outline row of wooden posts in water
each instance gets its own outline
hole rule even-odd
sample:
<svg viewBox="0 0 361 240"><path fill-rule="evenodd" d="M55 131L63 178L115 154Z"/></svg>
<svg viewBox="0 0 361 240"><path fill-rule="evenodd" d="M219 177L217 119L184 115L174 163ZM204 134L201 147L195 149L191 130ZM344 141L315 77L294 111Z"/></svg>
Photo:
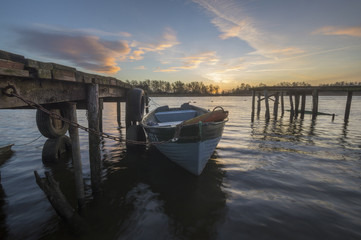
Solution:
<svg viewBox="0 0 361 240"><path fill-rule="evenodd" d="M254 121L255 113L259 119L259 117L261 110L261 102L264 101L265 109L265 117L266 121L270 121L270 105L269 100L274 101L273 111L273 115L275 119L277 119L279 110L279 104L281 107L281 116L283 116L285 111L285 96L288 96L289 100L290 112L290 119L297 118L299 114L301 119L303 119L305 113L312 113L312 120L315 120L319 114L328 115L332 115L332 120L334 120L335 114L330 114L320 113L318 109L319 96L319 92L342 91L347 91L347 98L346 102L344 118L344 122L348 122L350 114L352 98L354 91L360 91L359 87L353 89L347 88L329 88L320 88L310 87L305 89L303 88L277 88L271 87L269 88L256 88L252 89L252 102L251 121ZM306 96L311 94L312 98L312 111L306 111ZM257 108L256 105L256 95L257 97ZM270 98L274 96L274 99Z"/></svg>

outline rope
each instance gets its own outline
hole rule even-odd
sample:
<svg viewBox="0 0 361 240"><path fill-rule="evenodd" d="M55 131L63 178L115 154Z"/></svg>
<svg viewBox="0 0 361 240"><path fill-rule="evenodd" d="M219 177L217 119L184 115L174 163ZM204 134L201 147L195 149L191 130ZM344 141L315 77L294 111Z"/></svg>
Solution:
<svg viewBox="0 0 361 240"><path fill-rule="evenodd" d="M65 118L58 114L54 112L52 112L42 106L41 105L34 102L26 99L19 95L16 90L13 86L10 85L2 89L3 94L9 97L15 97L19 99L25 103L29 106L33 108L44 112L54 119L57 119L69 124L70 126L74 127L79 128L89 133L97 135L103 138L106 138L111 139L115 141L122 142L124 141L119 137L110 135L110 134L103 132L97 131L97 130L85 127L75 122L70 121L69 119ZM129 140L127 139L124 142L136 145L155 145L167 143L172 142L178 141L180 129L178 131L176 128L176 132L174 137L173 138L166 141L161 141L148 143L144 141Z"/></svg>
<svg viewBox="0 0 361 240"><path fill-rule="evenodd" d="M41 134L40 136L33 140L27 143L18 145L16 143L15 146L23 146L28 145L38 140L39 139L41 139L39 138L43 136Z"/></svg>

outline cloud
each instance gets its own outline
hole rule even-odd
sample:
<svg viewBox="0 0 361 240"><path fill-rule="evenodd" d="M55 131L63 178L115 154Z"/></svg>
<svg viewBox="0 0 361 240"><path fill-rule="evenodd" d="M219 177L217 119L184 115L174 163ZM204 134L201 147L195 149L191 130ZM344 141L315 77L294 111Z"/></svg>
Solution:
<svg viewBox="0 0 361 240"><path fill-rule="evenodd" d="M356 37L361 37L361 26L349 27L343 27L331 26L328 26L321 28L314 31L313 34L332 35L342 35Z"/></svg>
<svg viewBox="0 0 361 240"><path fill-rule="evenodd" d="M174 59L180 61L180 66L171 67L166 69L162 69L158 68L154 71L157 72L173 72L181 70L185 70L194 69L198 68L201 64L211 65L215 65L219 60L214 51L208 51L210 52L205 52L185 57Z"/></svg>
<svg viewBox="0 0 361 240"><path fill-rule="evenodd" d="M280 37L273 34L266 33L260 29L254 19L247 15L247 11L243 7L239 1L227 0L220 1L214 0L192 0L205 9L212 17L211 23L222 33L218 36L223 40L234 37L244 41L251 47L254 49L253 54L261 55L268 58L281 57L285 55L298 54L304 51L295 47L280 47L278 42L273 39Z"/></svg>
<svg viewBox="0 0 361 240"><path fill-rule="evenodd" d="M69 61L75 65L88 70L105 73L115 73L122 69L115 63L120 60L124 60L131 50L127 42L121 40L115 41L103 40L96 36L86 35L75 32L44 31L36 30L18 30L20 37L19 41L21 45L33 51L41 52L43 54L48 57L58 59Z"/></svg>
<svg viewBox="0 0 361 240"><path fill-rule="evenodd" d="M133 69L140 70L145 70L146 68L146 67L142 65L142 66L133 67L135 68Z"/></svg>
<svg viewBox="0 0 361 240"><path fill-rule="evenodd" d="M148 43L136 42L136 41L132 43L132 47L136 48L131 54L129 57L130 60L142 60L147 52L160 52L173 47L181 43L177 40L176 32L172 29L168 27L169 28L166 28L160 40L156 43Z"/></svg>

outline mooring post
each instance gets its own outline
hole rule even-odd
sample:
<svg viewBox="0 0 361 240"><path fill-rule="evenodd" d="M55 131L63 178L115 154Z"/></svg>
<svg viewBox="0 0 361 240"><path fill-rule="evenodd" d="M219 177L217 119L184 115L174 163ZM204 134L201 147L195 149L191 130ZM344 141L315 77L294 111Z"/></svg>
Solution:
<svg viewBox="0 0 361 240"><path fill-rule="evenodd" d="M117 101L117 107L116 105L117 111L117 119L118 127L122 126L121 125L121 103L118 99Z"/></svg>
<svg viewBox="0 0 361 240"><path fill-rule="evenodd" d="M261 94L262 93L258 92L258 96L257 109L257 118L259 118L261 107Z"/></svg>
<svg viewBox="0 0 361 240"><path fill-rule="evenodd" d="M301 103L301 119L304 119L305 110L306 98L306 93L304 92L302 92Z"/></svg>
<svg viewBox="0 0 361 240"><path fill-rule="evenodd" d="M297 91L294 96L295 96L295 116L297 119L299 112L299 107L300 99L300 95Z"/></svg>
<svg viewBox="0 0 361 240"><path fill-rule="evenodd" d="M281 92L281 116L285 115L284 114L284 92Z"/></svg>
<svg viewBox="0 0 361 240"><path fill-rule="evenodd" d="M274 107L273 111L274 109L273 114L275 119L277 119L278 113L279 96L279 95L278 91L277 93L276 91L275 96Z"/></svg>
<svg viewBox="0 0 361 240"><path fill-rule="evenodd" d="M101 190L100 186L101 182L101 170L100 143L99 135L89 132L89 155L91 175L91 181L93 193L99 193ZM89 128L99 132L99 86L96 84L91 84L88 88L87 102L88 116L88 124Z"/></svg>
<svg viewBox="0 0 361 240"><path fill-rule="evenodd" d="M312 96L313 103L312 106L312 120L313 120L317 118L318 108L318 91L316 88L314 91L313 89Z"/></svg>
<svg viewBox="0 0 361 240"><path fill-rule="evenodd" d="M99 98L99 131L103 132L101 131L103 131L103 110L104 106L103 103L103 99Z"/></svg>
<svg viewBox="0 0 361 240"><path fill-rule="evenodd" d="M72 161L74 170L75 184L77 198L78 202L78 206L80 209L84 207L85 200L84 185L83 179L82 168L80 149L80 145L78 128L71 125L69 125L69 134L72 144ZM77 123L76 103L72 102L68 102L67 105L68 117L71 122Z"/></svg>
<svg viewBox="0 0 361 240"><path fill-rule="evenodd" d="M270 119L269 103L268 95L268 91L266 90L264 90L265 107L266 108L265 117L267 121Z"/></svg>
<svg viewBox="0 0 361 240"><path fill-rule="evenodd" d="M289 96L290 106L290 118L292 119L294 116L294 108L293 103L292 92L289 92Z"/></svg>
<svg viewBox="0 0 361 240"><path fill-rule="evenodd" d="M254 121L254 117L255 103L255 90L252 90L252 103L251 118L252 123Z"/></svg>
<svg viewBox="0 0 361 240"><path fill-rule="evenodd" d="M350 112L352 99L353 92L352 91L348 91L347 98L345 113L344 117L344 121L345 123L348 122Z"/></svg>

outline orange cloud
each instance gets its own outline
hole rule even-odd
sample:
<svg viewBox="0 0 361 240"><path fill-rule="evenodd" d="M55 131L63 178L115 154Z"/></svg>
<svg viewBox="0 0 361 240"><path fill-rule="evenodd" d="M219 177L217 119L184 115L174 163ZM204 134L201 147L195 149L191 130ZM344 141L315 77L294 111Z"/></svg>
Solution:
<svg viewBox="0 0 361 240"><path fill-rule="evenodd" d="M343 35L357 37L361 37L361 26L351 27L341 27L331 26L328 26L321 28L314 31L313 34L332 35Z"/></svg>
<svg viewBox="0 0 361 240"><path fill-rule="evenodd" d="M173 47L174 46L179 44L178 39L177 41L176 33L173 29L169 28L166 28L165 31L162 36L158 43L153 44L147 43L134 42L133 41L132 46L136 48L130 55L129 58L131 60L141 60L145 57L143 55L147 53L148 52L159 52Z"/></svg>

